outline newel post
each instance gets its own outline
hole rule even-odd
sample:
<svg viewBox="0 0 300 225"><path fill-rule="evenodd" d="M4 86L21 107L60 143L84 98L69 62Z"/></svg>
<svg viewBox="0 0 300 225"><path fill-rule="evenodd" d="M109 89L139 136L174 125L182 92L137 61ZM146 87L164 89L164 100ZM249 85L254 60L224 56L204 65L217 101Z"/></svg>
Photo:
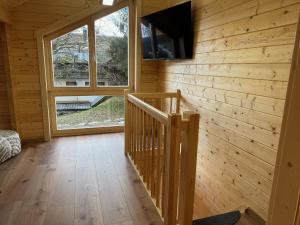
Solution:
<svg viewBox="0 0 300 225"><path fill-rule="evenodd" d="M129 91L131 90L128 89L124 90L124 103L125 119L125 126L124 130L125 136L125 154L127 157L130 150L131 143L130 142L131 122L131 116L129 111L129 107L128 94L131 92Z"/></svg>
<svg viewBox="0 0 300 225"><path fill-rule="evenodd" d="M173 114L168 116L167 128L165 160L165 165L164 188L164 200L165 204L164 213L164 225L176 225L177 221L177 211L178 195L179 173L180 151L180 146L181 124L181 114Z"/></svg>
<svg viewBox="0 0 300 225"><path fill-rule="evenodd" d="M193 215L194 196L196 175L197 153L199 127L200 115L193 112L183 112L183 119L187 121L187 124L185 132L182 132L181 160L180 181L179 200L178 217L178 221L179 225L192 225Z"/></svg>

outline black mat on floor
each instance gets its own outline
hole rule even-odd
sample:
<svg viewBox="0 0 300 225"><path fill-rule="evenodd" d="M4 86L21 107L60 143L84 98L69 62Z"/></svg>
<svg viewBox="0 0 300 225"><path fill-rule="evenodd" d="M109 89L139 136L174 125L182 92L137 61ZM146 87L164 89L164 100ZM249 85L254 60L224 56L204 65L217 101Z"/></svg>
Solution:
<svg viewBox="0 0 300 225"><path fill-rule="evenodd" d="M215 216L201 219L193 221L193 225L232 225L236 224L239 220L241 216L240 212L239 211L235 211L233 212L227 213L220 215Z"/></svg>

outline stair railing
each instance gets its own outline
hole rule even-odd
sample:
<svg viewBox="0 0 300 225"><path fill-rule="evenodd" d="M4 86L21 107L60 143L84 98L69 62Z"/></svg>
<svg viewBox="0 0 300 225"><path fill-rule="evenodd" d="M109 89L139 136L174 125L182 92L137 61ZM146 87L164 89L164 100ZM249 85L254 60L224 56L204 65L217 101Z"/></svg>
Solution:
<svg viewBox="0 0 300 225"><path fill-rule="evenodd" d="M180 91L167 93L131 93L126 89L125 94L125 153L132 163L163 220L164 225L192 225L197 154L199 121L199 114L188 112L180 113L180 103L181 95Z"/></svg>

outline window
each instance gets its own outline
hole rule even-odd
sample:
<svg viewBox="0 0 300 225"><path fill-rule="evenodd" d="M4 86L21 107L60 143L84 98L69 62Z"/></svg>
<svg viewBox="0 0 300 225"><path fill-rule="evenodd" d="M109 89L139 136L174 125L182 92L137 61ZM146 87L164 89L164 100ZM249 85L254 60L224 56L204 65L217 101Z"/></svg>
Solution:
<svg viewBox="0 0 300 225"><path fill-rule="evenodd" d="M120 126L124 125L124 98L121 96L114 97L112 96L64 96L62 97L57 97L55 98L57 122L57 129L60 130L78 129L87 128L103 127Z"/></svg>
<svg viewBox="0 0 300 225"><path fill-rule="evenodd" d="M69 86L85 87L87 82L89 82L89 57L88 34L88 26L86 25L66 34L59 37L51 41L52 54L53 72L54 87L71 87Z"/></svg>
<svg viewBox="0 0 300 225"><path fill-rule="evenodd" d="M128 30L129 26L128 21L128 8L126 7L106 16L99 19L95 21L95 25L96 45L95 47L96 51L96 56L97 86L128 86Z"/></svg>
<svg viewBox="0 0 300 225"><path fill-rule="evenodd" d="M81 134L111 131L122 131L124 124L124 103L123 94L125 88L131 88L130 72L134 70L128 67L133 63L129 57L130 51L133 47L128 46L135 44L130 40L129 23L130 13L133 8L129 8L129 2L121 1L108 9L73 23L45 37L44 42L47 55L46 60L48 63L46 67L48 76L47 81L49 108L51 121L51 132L55 136L74 134L74 135Z"/></svg>

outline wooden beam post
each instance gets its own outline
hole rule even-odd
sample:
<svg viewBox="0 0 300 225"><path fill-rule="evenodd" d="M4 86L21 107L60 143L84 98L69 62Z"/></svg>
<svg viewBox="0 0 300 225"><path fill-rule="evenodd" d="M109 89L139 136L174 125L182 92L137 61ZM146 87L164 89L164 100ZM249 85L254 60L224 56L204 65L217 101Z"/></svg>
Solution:
<svg viewBox="0 0 300 225"><path fill-rule="evenodd" d="M141 44L141 28L142 4L142 0L136 0L135 3L136 10L135 13L135 57L135 87L134 87L136 91L140 91L141 89L141 75L142 65L141 67L142 61L142 57L141 53L142 49Z"/></svg>
<svg viewBox="0 0 300 225"><path fill-rule="evenodd" d="M124 91L125 110L125 130L124 128L125 134L125 154L127 157L130 150L131 143L130 142L131 121L131 117L129 111L129 106L128 95L130 92L130 90L127 89L125 90Z"/></svg>
<svg viewBox="0 0 300 225"><path fill-rule="evenodd" d="M49 104L48 100L47 83L47 78L45 62L44 39L43 41L43 35L38 35L37 38L37 46L38 52L39 68L40 76L41 92L42 106L43 112L43 116L44 136L44 140L46 141L50 141L51 139L50 121Z"/></svg>
<svg viewBox="0 0 300 225"><path fill-rule="evenodd" d="M194 194L195 186L196 170L197 158L198 136L200 115L192 112L183 112L183 119L188 119L187 129L182 132L181 162L180 171L179 201L178 216L178 221L180 225L192 225L193 216Z"/></svg>
<svg viewBox="0 0 300 225"><path fill-rule="evenodd" d="M180 151L180 145L181 123L181 115L177 114L168 115L166 144L165 157L165 166L164 187L165 191L164 200L165 204L164 217L164 225L176 225L177 219L177 209L178 195L179 173Z"/></svg>

